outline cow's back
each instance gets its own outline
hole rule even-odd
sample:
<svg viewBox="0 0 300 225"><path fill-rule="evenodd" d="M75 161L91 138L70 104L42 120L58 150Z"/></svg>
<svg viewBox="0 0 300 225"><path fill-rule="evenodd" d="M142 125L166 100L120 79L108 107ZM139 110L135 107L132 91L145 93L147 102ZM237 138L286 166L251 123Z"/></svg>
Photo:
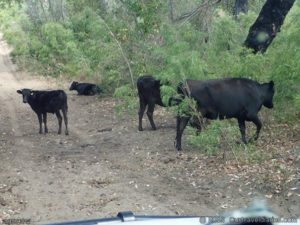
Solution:
<svg viewBox="0 0 300 225"><path fill-rule="evenodd" d="M79 94L84 95L89 95L94 91L95 94L96 92L96 86L95 84L87 83L81 83L77 85L77 90Z"/></svg>
<svg viewBox="0 0 300 225"><path fill-rule="evenodd" d="M250 111L258 111L262 104L261 97L259 89L259 84L256 82L248 79L240 78L227 78L229 79L211 80L203 81L191 80L187 80L188 88L187 90L191 97L195 99L198 102L200 110L202 108L210 110L215 112L221 117L234 117L241 116L245 114Z"/></svg>
<svg viewBox="0 0 300 225"><path fill-rule="evenodd" d="M33 106L32 108L36 111L53 113L60 109L67 108L67 97L66 93L62 90L56 90L52 91L37 91L34 93Z"/></svg>

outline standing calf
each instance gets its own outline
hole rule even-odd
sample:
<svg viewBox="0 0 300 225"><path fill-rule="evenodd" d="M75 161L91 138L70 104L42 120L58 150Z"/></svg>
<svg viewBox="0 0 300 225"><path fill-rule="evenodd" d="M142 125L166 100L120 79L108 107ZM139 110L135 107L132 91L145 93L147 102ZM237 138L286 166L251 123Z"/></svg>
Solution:
<svg viewBox="0 0 300 225"><path fill-rule="evenodd" d="M139 121L138 130L141 131L143 130L142 125L142 119L146 108L148 105L147 114L150 123L153 130L157 130L153 119L153 114L155 106L155 104L157 104L164 107L165 106L162 101L160 93L160 87L161 85L159 80L155 80L151 75L145 75L140 77L139 77L137 81L137 86L140 106L138 114L139 116Z"/></svg>
<svg viewBox="0 0 300 225"><path fill-rule="evenodd" d="M69 89L70 91L75 90L78 92L78 95L93 95L101 93L102 91L96 84L86 83L79 83L75 81L73 81Z"/></svg>
<svg viewBox="0 0 300 225"><path fill-rule="evenodd" d="M195 100L197 104L197 110L205 117L209 119L213 119L236 118L239 126L243 142L247 144L245 133L246 128L245 125L245 121L251 121L256 125L257 129L254 138L256 140L258 139L260 130L262 126L262 124L257 114L263 105L268 108L273 108L274 82L272 81L268 83L260 84L257 82L249 79L241 78L230 78L224 79L203 81L191 80L187 80L186 85L180 84L177 92L183 96L188 96ZM177 119L177 123L175 145L177 150L181 150L181 142L182 134L190 118L189 116L185 116L185 117L178 115Z"/></svg>
<svg viewBox="0 0 300 225"><path fill-rule="evenodd" d="M47 122L47 113L51 113L56 114L58 120L59 126L58 134L61 134L62 118L60 111L61 109L63 116L64 120L66 129L64 134L68 135L68 123L67 112L68 108L67 103L67 97L66 93L62 90L44 91L34 91L30 89L22 89L17 91L17 93L22 94L23 98L23 103L28 103L34 112L37 114L39 122L40 127L39 132L41 135L42 131L42 121L44 122L44 126L45 133L48 133Z"/></svg>

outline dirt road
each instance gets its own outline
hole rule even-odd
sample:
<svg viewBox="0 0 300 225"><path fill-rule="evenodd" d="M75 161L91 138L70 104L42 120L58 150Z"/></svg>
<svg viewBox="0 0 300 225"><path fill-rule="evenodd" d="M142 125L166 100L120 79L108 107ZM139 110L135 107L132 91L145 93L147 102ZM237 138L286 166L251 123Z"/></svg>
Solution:
<svg viewBox="0 0 300 225"><path fill-rule="evenodd" d="M15 91L20 88L47 89L67 88L67 83L56 80L30 76L23 72L17 71L9 58L10 49L1 38L0 45L0 220L4 218L30 218L33 224L58 221L113 216L119 211L131 210L139 214L180 215L214 215L233 208L242 207L256 197L269 197L268 202L275 211L282 216L300 216L299 201L299 189L291 189L299 186L299 142L291 140L290 151L284 150L287 154L294 154L294 159L289 161L289 155L283 155L279 165L287 165L290 161L291 173L287 175L286 188L276 195L271 184L267 186L261 177L262 184L256 183L259 179L254 175L265 177L264 171L248 165L242 166L230 161L225 161L217 157L208 157L194 150L187 150L182 156L178 156L173 148L174 130L174 119L160 108L155 120L160 127L156 132L149 130L149 124L145 123L146 130L138 133L136 118L119 119L115 116L113 108L115 103L112 98L78 96L68 91L70 136L57 135L58 124L55 116L48 115L49 135L38 134L38 124L36 116L27 104L23 104L20 96Z"/></svg>

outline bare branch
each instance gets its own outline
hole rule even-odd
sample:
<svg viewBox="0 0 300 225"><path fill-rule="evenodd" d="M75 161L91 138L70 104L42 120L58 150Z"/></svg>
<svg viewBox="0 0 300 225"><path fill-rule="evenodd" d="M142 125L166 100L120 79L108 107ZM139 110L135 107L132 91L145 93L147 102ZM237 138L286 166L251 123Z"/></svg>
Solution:
<svg viewBox="0 0 300 225"><path fill-rule="evenodd" d="M197 7L193 10L189 12L183 14L174 20L176 22L181 22L183 19L183 24L190 20L196 15L200 13L202 11L206 11L207 8L217 4L221 2L221 0L217 0L213 1L209 0L206 0L206 1Z"/></svg>
<svg viewBox="0 0 300 225"><path fill-rule="evenodd" d="M117 44L120 51L122 55L124 60L126 63L129 70L130 75L132 84L133 88L135 85L133 77L133 75L129 61L124 52L122 47L120 43L117 39L115 35L110 28L104 19L102 17L102 20L105 26L110 34L113 38Z"/></svg>

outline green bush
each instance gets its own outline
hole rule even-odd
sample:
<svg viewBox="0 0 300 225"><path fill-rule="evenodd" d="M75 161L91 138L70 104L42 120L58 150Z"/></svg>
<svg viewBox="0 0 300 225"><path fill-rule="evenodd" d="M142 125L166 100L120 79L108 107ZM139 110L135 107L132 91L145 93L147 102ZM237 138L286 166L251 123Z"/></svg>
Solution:
<svg viewBox="0 0 300 225"><path fill-rule="evenodd" d="M203 126L204 128L201 133L197 133L195 129L190 127L188 130L188 135L187 137L188 143L193 145L197 147L202 151L210 155L214 155L219 154L219 151L235 151L238 147L236 143L238 141L240 141L240 134L239 129L235 121L217 120L213 120L215 121L210 121L210 124Z"/></svg>
<svg viewBox="0 0 300 225"><path fill-rule="evenodd" d="M222 124L218 121L213 121L210 126L198 135L196 134L196 130L190 127L187 130L189 134L187 138L188 139L188 143L193 145L209 155L214 155L217 153L221 146L220 147L221 133L221 126Z"/></svg>
<svg viewBox="0 0 300 225"><path fill-rule="evenodd" d="M118 115L123 115L124 110L128 113L135 114L137 111L138 103L135 98L136 96L136 92L128 85L117 88L115 91L114 96L115 97L119 99L120 99L119 104L117 104L115 108Z"/></svg>

